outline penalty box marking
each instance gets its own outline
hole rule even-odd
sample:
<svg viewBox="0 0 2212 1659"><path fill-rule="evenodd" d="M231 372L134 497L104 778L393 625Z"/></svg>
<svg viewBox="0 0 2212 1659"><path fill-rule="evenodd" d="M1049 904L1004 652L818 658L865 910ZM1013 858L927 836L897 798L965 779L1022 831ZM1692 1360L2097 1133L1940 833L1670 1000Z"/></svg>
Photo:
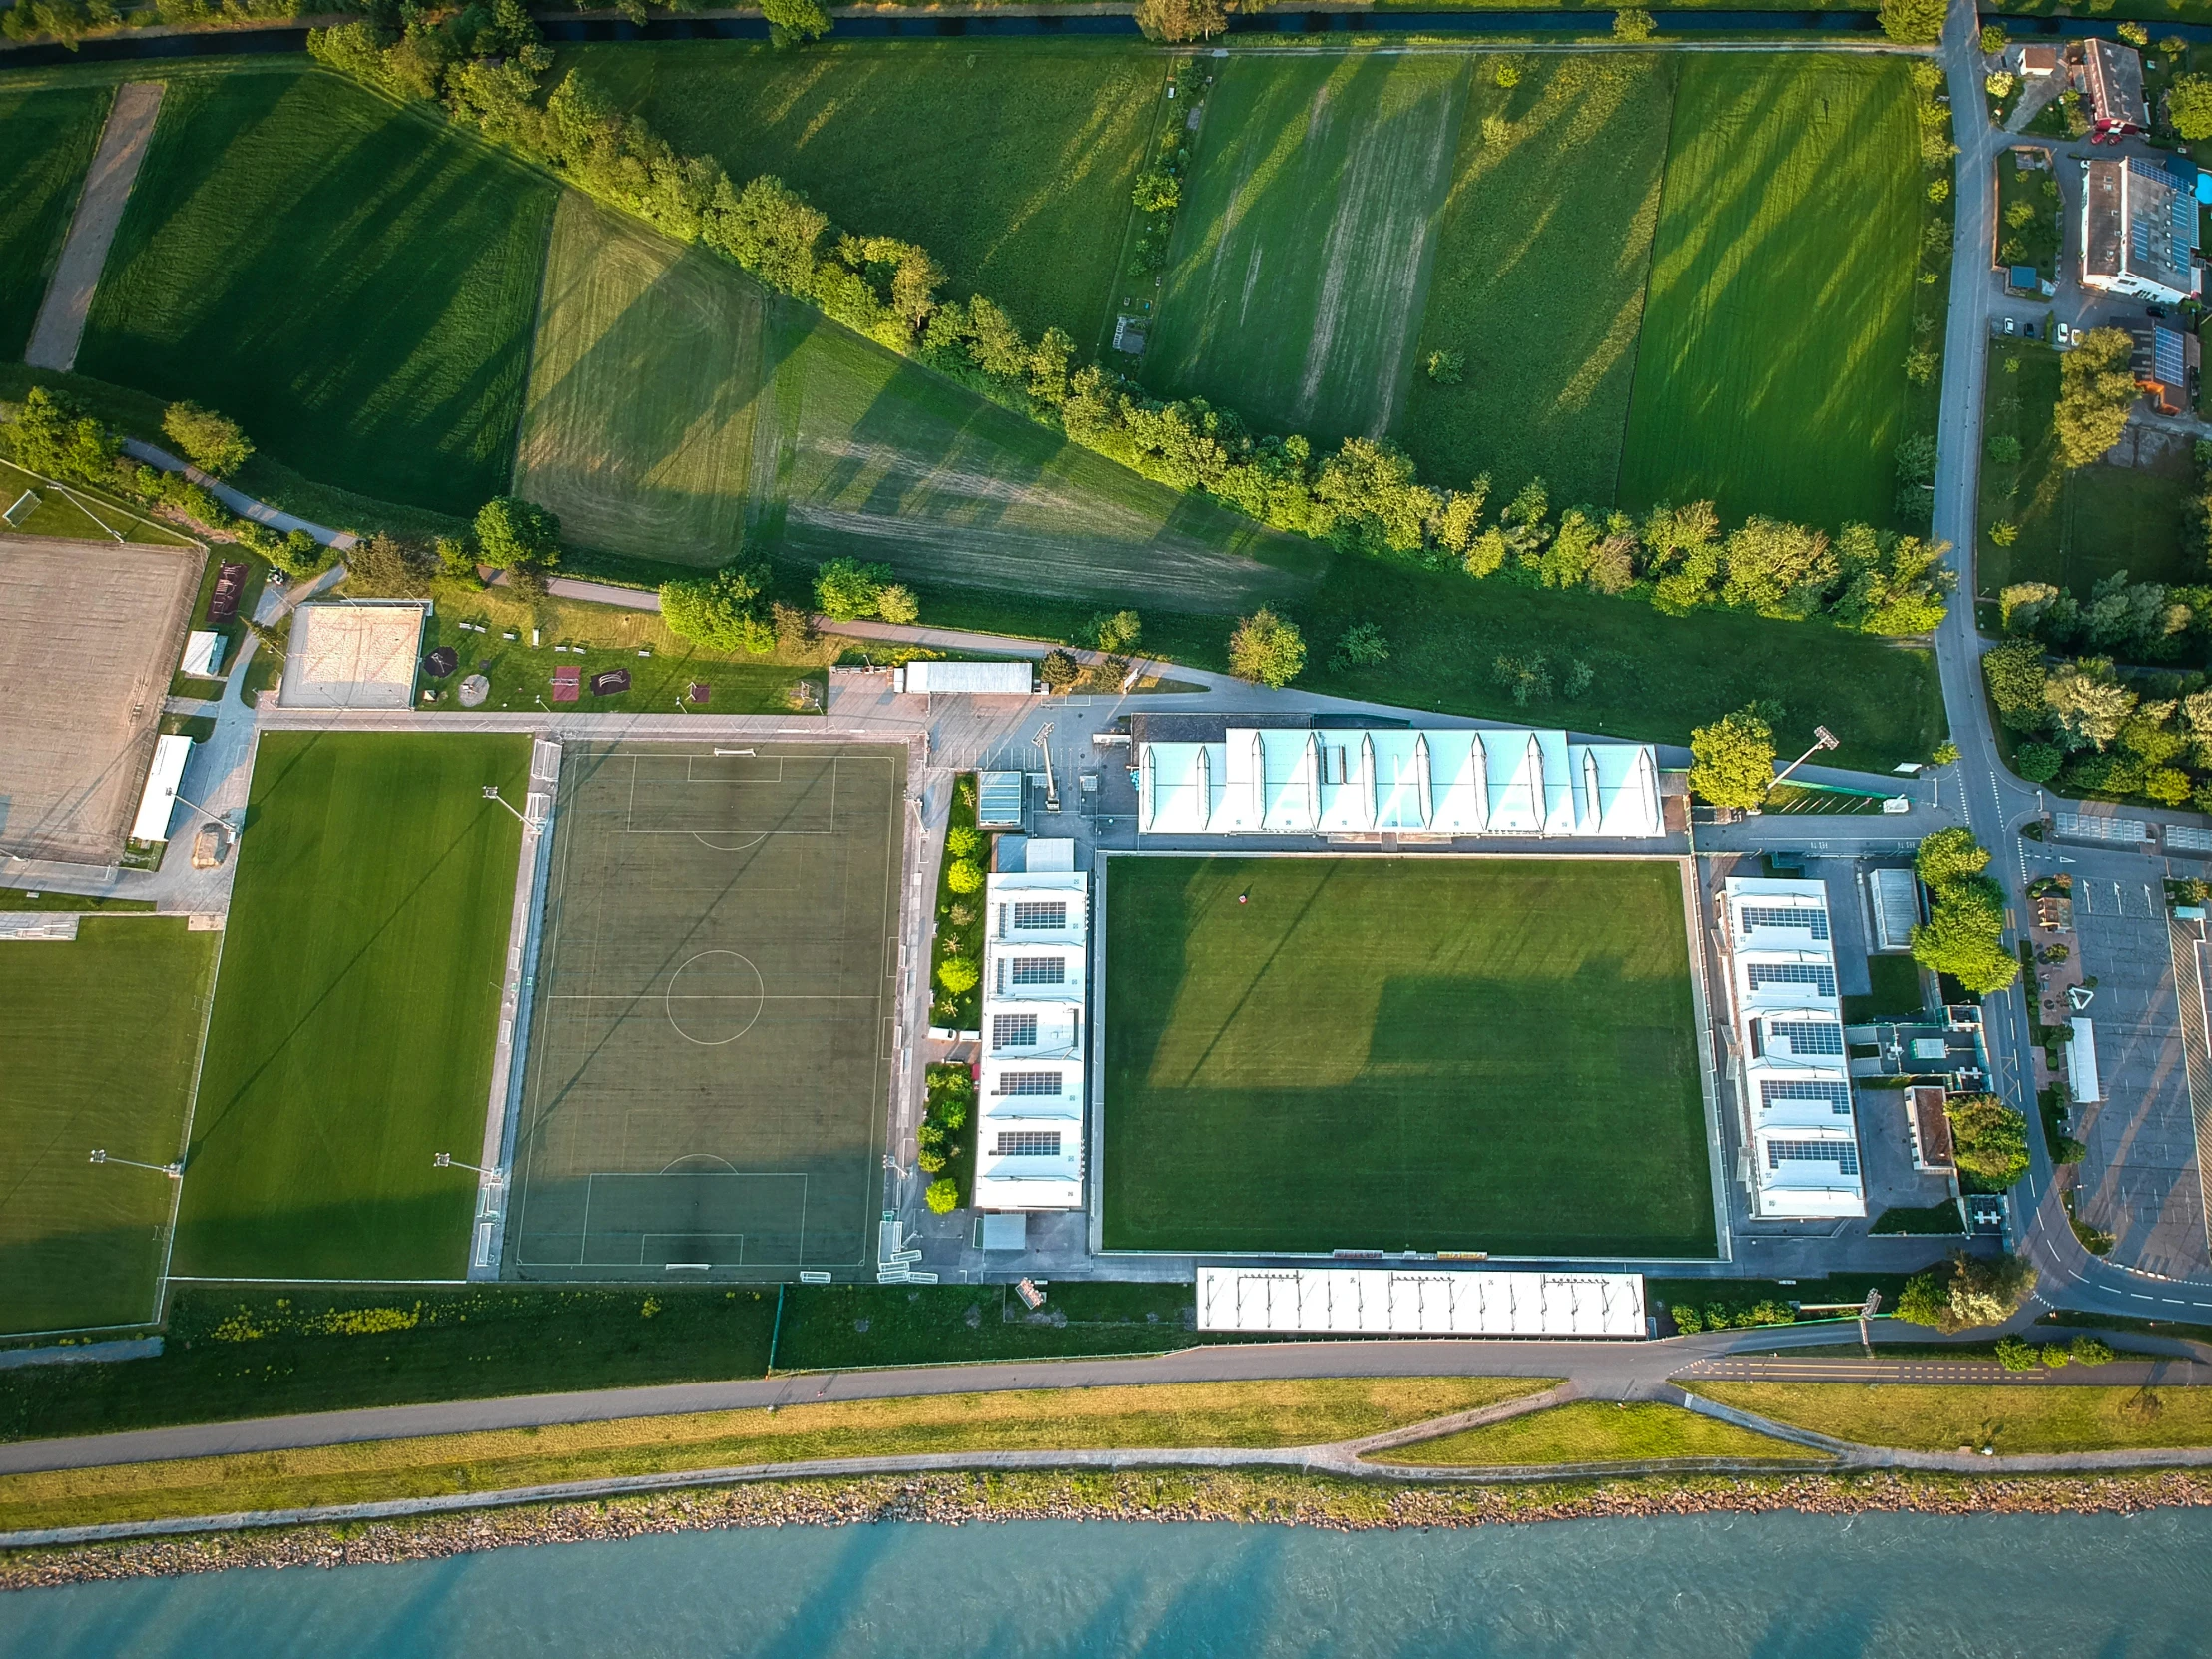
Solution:
<svg viewBox="0 0 2212 1659"><path fill-rule="evenodd" d="M700 1175L685 1175L667 1169L657 1172L596 1172L585 1176L584 1214L575 1261L544 1259L518 1260L519 1267L614 1267L647 1265L647 1246L654 1240L739 1240L738 1257L720 1265L770 1267L805 1265L806 1221L812 1177L806 1172L728 1172L722 1176L706 1175L706 1179L800 1183L798 1235L801 1255L791 1261L746 1260L742 1243L750 1234L738 1231L671 1229L612 1230L611 1237L637 1240L636 1260L593 1260L591 1252L593 1200L601 1183L697 1179ZM717 1155L699 1154L690 1156L714 1157L716 1162L728 1163Z"/></svg>

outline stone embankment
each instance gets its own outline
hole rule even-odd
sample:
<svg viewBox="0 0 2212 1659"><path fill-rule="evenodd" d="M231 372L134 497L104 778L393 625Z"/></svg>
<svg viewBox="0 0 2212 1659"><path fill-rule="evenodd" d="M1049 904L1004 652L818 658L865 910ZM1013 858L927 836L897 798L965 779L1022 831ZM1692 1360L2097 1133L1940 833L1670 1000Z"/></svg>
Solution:
<svg viewBox="0 0 2212 1659"><path fill-rule="evenodd" d="M1343 1531L1786 1511L1802 1513L2034 1514L2133 1513L2155 1508L2212 1506L2212 1477L2186 1470L2089 1477L1975 1478L1890 1472L1740 1478L1681 1475L1542 1484L1397 1487L1328 1476L1226 1471L1141 1473L942 1474L767 1482L630 1499L540 1505L402 1520L296 1527L22 1551L0 1559L0 1590L242 1568L329 1567L425 1560L518 1545L606 1541L685 1531L797 1525L835 1526L895 1521L940 1524L1021 1520L1217 1522L1311 1526Z"/></svg>

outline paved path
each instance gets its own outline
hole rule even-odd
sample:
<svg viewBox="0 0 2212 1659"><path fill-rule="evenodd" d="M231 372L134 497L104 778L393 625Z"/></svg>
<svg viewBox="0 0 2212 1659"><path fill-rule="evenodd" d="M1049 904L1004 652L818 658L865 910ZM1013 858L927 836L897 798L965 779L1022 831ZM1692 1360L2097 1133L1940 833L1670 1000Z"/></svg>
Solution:
<svg viewBox="0 0 2212 1659"><path fill-rule="evenodd" d="M119 87L82 191L60 259L26 348L25 360L30 366L66 372L73 369L92 301L110 249L157 120L164 90L162 82L130 82Z"/></svg>
<svg viewBox="0 0 2212 1659"><path fill-rule="evenodd" d="M236 489L160 447L135 438L125 438L122 444L124 451L136 459L168 472L182 472L193 482L209 490L231 513L286 534L297 529L305 532L323 545L342 550L355 546L357 538L349 531L336 530L283 511Z"/></svg>

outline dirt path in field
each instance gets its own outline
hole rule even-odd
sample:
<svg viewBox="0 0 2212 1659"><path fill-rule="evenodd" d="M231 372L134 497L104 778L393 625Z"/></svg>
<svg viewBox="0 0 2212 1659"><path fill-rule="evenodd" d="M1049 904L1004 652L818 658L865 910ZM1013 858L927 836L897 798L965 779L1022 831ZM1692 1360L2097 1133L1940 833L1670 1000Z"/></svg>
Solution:
<svg viewBox="0 0 2212 1659"><path fill-rule="evenodd" d="M119 88L79 199L64 249L30 338L24 359L30 366L68 372L73 367L102 270L157 122L165 84L159 82L131 82Z"/></svg>

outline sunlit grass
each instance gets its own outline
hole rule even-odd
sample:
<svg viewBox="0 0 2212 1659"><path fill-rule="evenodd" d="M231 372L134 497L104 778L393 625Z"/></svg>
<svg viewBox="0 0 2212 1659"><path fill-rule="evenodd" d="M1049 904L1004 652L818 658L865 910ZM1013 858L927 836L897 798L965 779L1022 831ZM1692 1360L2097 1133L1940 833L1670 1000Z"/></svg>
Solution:
<svg viewBox="0 0 2212 1659"><path fill-rule="evenodd" d="M1559 1463L1706 1458L1825 1461L1821 1453L1670 1404L1647 1402L1578 1401L1373 1455L1372 1461L1420 1466L1495 1467Z"/></svg>
<svg viewBox="0 0 2212 1659"><path fill-rule="evenodd" d="M93 155L112 98L107 90L96 86L42 90L10 90L0 94L0 152L8 161L0 170L0 358L22 355L64 241L83 177Z"/></svg>
<svg viewBox="0 0 2212 1659"><path fill-rule="evenodd" d="M1697 1383L1695 1392L1774 1421L1854 1442L1928 1450L1979 1450L1988 1445L2003 1454L2212 1445L2212 1388L2069 1385L1907 1385L1706 1382Z"/></svg>

